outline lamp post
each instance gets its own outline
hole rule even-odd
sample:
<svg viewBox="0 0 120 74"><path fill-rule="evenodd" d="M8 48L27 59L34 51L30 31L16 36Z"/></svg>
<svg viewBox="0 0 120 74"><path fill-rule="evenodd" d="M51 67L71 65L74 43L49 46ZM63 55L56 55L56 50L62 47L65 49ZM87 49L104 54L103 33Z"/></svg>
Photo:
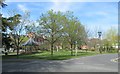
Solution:
<svg viewBox="0 0 120 74"><path fill-rule="evenodd" d="M102 52L101 48L102 50L101 45L101 40L102 32L99 31L98 34L98 38L100 39L99 44L99 52L102 53Z"/></svg>
<svg viewBox="0 0 120 74"><path fill-rule="evenodd" d="M100 40L102 35L102 32L99 31L98 34Z"/></svg>

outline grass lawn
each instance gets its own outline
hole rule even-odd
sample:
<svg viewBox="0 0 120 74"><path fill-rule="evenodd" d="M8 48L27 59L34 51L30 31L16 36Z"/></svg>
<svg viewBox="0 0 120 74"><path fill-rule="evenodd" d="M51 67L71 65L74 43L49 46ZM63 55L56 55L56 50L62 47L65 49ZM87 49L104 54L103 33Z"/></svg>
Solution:
<svg viewBox="0 0 120 74"><path fill-rule="evenodd" d="M69 51L64 51L54 52L54 54L52 57L50 51L49 52L47 51L42 51L44 52L40 52L32 54L20 55L19 54L19 59L39 59L52 60L64 60L68 59L75 58L83 56L88 56L100 54L99 52L91 52L87 51L89 52L83 51L78 51L78 55L76 56L71 56L71 52ZM4 56L3 54L2 58L5 59L14 59L18 57L12 53L12 54L7 55L9 56Z"/></svg>

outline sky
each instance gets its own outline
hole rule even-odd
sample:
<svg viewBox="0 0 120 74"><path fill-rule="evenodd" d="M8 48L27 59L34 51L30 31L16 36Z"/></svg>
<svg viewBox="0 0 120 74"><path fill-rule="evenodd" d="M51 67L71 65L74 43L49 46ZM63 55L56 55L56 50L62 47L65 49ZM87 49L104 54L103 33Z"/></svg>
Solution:
<svg viewBox="0 0 120 74"><path fill-rule="evenodd" d="M117 2L107 2L108 1L104 2L99 2L100 0L95 1L97 2L92 2L93 1L89 2L73 2L69 0L65 0L68 2L59 2L60 0L59 1L55 0L46 2L14 2L14 0L13 1L12 3L10 0L8 0L7 4L9 5L6 8L2 9L2 12L4 17L8 17L10 15L8 15L10 10L16 10L20 13L22 14L23 13L27 10L30 11L31 17L34 21L38 19L41 14L46 12L51 9L53 9L55 11L59 11L64 12L68 11L68 10L73 12L74 14L74 16L78 17L80 21L86 28L86 29L90 31L90 36L93 37L97 37L97 32L100 31L104 33L105 32L112 27L112 28L116 28L117 30L118 26L118 3L117 1L119 0L113 0L116 1ZM112 0L108 0L111 1L112 1ZM89 1L91 0L89 0L87 0Z"/></svg>

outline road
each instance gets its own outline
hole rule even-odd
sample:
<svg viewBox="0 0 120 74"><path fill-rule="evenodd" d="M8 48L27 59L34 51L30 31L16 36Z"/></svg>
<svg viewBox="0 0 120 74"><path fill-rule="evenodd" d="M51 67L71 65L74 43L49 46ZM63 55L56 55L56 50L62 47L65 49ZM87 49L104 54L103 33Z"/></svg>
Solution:
<svg viewBox="0 0 120 74"><path fill-rule="evenodd" d="M17 60L3 60L2 69L3 72L118 72L118 62L114 62L110 60L117 58L119 56L116 54L101 54L103 55L98 55L92 56L82 57L74 59L64 60L63 61L59 60L61 61L57 60L56 61L50 60L21 60L23 59Z"/></svg>

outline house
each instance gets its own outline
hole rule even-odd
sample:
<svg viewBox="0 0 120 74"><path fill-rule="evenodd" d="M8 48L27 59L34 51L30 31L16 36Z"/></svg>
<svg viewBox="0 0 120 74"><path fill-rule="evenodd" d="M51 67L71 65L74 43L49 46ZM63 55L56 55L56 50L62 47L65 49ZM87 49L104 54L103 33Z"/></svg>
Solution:
<svg viewBox="0 0 120 74"><path fill-rule="evenodd" d="M82 44L81 49L88 49L88 46L87 45L83 45Z"/></svg>
<svg viewBox="0 0 120 74"><path fill-rule="evenodd" d="M101 43L100 39L98 38L90 38L92 39L88 39L87 44L88 48L93 50L96 49L97 49L98 45L102 44Z"/></svg>
<svg viewBox="0 0 120 74"><path fill-rule="evenodd" d="M44 40L45 40L43 35L39 35L32 32L29 32L27 35L27 37L35 39L33 40L37 42L40 44L44 42Z"/></svg>

